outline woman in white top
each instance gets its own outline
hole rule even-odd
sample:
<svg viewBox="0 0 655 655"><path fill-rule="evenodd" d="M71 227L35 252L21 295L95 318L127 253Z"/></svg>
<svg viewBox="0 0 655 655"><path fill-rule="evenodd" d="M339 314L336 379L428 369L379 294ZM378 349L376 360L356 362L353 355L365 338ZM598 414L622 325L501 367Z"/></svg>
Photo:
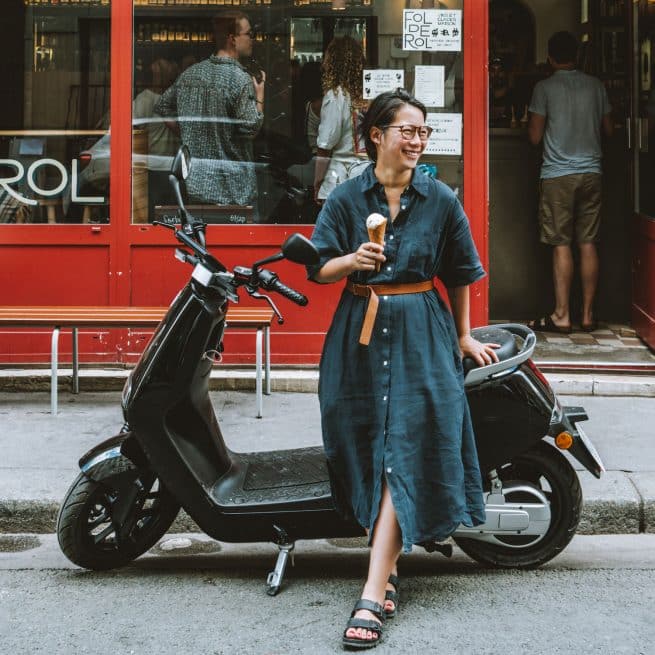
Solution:
<svg viewBox="0 0 655 655"><path fill-rule="evenodd" d="M364 59L361 45L349 36L334 38L328 46L324 58L322 79L324 94L321 109L317 140L317 162L314 181L314 191L316 200L321 204L338 184L357 175L364 170L368 161L365 149L358 136L358 121L360 113L366 108L366 103L362 98L362 72Z"/></svg>

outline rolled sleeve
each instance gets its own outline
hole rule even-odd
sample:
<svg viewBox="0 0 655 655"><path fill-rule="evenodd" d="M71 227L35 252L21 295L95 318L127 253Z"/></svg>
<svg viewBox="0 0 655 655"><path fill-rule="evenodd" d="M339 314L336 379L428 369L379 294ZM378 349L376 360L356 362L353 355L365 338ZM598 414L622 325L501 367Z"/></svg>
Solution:
<svg viewBox="0 0 655 655"><path fill-rule="evenodd" d="M471 233L468 219L458 201L454 200L450 210L447 226L447 236L444 251L437 274L447 288L451 288L468 285L484 277L486 273L481 264Z"/></svg>
<svg viewBox="0 0 655 655"><path fill-rule="evenodd" d="M317 147L326 150L332 150L339 142L341 138L341 125L343 118L343 106L345 101L345 97L343 93L336 94L332 91L328 91L323 99L321 109L317 140Z"/></svg>
<svg viewBox="0 0 655 655"><path fill-rule="evenodd" d="M239 122L238 132L247 136L254 137L259 131L263 122L263 114L257 110L256 98L254 94L254 88L249 78L244 84L237 98L235 109L235 117Z"/></svg>
<svg viewBox="0 0 655 655"><path fill-rule="evenodd" d="M154 112L160 116L168 118L169 117L177 117L177 107L176 98L177 88L176 83L164 91L155 104L154 108Z"/></svg>
<svg viewBox="0 0 655 655"><path fill-rule="evenodd" d="M547 99L543 84L540 82L535 85L528 111L543 116L547 116Z"/></svg>
<svg viewBox="0 0 655 655"><path fill-rule="evenodd" d="M319 263L306 267L308 280L315 281L315 276L327 262L336 257L341 257L348 252L346 232L343 219L345 210L339 201L331 196L325 203L318 217L311 239L319 253Z"/></svg>

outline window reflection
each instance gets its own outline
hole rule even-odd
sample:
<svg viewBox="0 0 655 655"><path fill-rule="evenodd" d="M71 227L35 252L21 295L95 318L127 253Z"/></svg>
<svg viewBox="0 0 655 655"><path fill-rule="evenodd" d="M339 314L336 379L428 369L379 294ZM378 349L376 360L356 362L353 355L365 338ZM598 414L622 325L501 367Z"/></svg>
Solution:
<svg viewBox="0 0 655 655"><path fill-rule="evenodd" d="M52 3L40 1L7 0L3 5L3 19L0 25L0 74L4 82L0 93L0 223L57 223L107 222L109 189L107 129L110 92L109 79L109 1Z"/></svg>
<svg viewBox="0 0 655 655"><path fill-rule="evenodd" d="M209 223L313 223L321 207L315 200L317 141L321 120L325 120L324 58L329 44L335 39L352 39L362 48L364 69L402 71L405 88L414 91L416 66L443 68L439 104L427 108L431 114L445 112L460 118L463 110L462 52L411 52L401 49L403 9L415 5L401 0L382 1L348 0L343 3L290 0L244 2L169 2L164 10L151 2L134 3L134 171L133 222L174 219L175 213L165 171L177 138L189 142L195 169L187 189L189 205ZM251 78L241 104L234 102L221 105L226 79L221 76L220 89L209 83L215 68L230 65L216 40L214 17L243 11L236 20L230 44L243 79ZM460 133L458 151L450 155L424 155L422 169L461 192L463 173ZM177 73L175 81L166 89L149 79L154 61ZM256 80L262 70L266 76L263 103L257 103ZM462 10L462 2L453 1L433 4L434 8ZM347 112L350 127L358 105ZM142 104L144 90L149 91L148 101ZM264 115L257 120L251 106ZM154 144L156 132L159 136L159 145Z"/></svg>

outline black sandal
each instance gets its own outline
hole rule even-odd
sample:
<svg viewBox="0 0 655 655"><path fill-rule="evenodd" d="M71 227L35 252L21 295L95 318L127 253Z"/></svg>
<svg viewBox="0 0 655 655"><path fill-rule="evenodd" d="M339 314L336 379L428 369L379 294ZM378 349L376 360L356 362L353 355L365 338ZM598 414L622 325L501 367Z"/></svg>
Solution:
<svg viewBox="0 0 655 655"><path fill-rule="evenodd" d="M534 331L539 331L563 334L570 334L572 331L572 325L559 326L554 323L550 314L545 314L545 315L534 320L527 326Z"/></svg>
<svg viewBox="0 0 655 655"><path fill-rule="evenodd" d="M382 625L385 619L385 613L383 607L378 603L361 597L356 603L349 619L343 635L342 642L344 646L350 649L365 649L372 648L378 645L382 639ZM370 639L351 638L346 636L347 631L352 628L360 628L377 634L377 637ZM355 618L354 616L356 612L363 609L372 612L379 620L379 622L371 619Z"/></svg>
<svg viewBox="0 0 655 655"><path fill-rule="evenodd" d="M394 603L394 609L390 611L385 610L385 615L387 619L395 617L398 608L399 598L399 579L397 575L391 574L388 579L388 583L394 586L395 590L386 590L385 595L385 601L389 600Z"/></svg>

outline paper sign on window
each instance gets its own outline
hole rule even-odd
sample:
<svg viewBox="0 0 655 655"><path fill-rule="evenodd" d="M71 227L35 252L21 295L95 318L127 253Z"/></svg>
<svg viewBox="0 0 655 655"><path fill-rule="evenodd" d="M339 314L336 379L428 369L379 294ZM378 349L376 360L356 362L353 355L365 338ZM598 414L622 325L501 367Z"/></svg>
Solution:
<svg viewBox="0 0 655 655"><path fill-rule="evenodd" d="M427 113L426 124L432 127L433 131L425 149L424 153L434 155L461 155L462 151L462 113Z"/></svg>
<svg viewBox="0 0 655 655"><path fill-rule="evenodd" d="M404 87L404 70L384 69L377 69L373 70L363 70L363 99L373 99L383 92L394 90L399 87Z"/></svg>
<svg viewBox="0 0 655 655"><path fill-rule="evenodd" d="M461 10L442 10L430 9L424 10L404 9L403 14L403 50L422 51L461 51Z"/></svg>
<svg viewBox="0 0 655 655"><path fill-rule="evenodd" d="M415 86L414 93L415 97L428 107L444 107L444 66L415 66Z"/></svg>

